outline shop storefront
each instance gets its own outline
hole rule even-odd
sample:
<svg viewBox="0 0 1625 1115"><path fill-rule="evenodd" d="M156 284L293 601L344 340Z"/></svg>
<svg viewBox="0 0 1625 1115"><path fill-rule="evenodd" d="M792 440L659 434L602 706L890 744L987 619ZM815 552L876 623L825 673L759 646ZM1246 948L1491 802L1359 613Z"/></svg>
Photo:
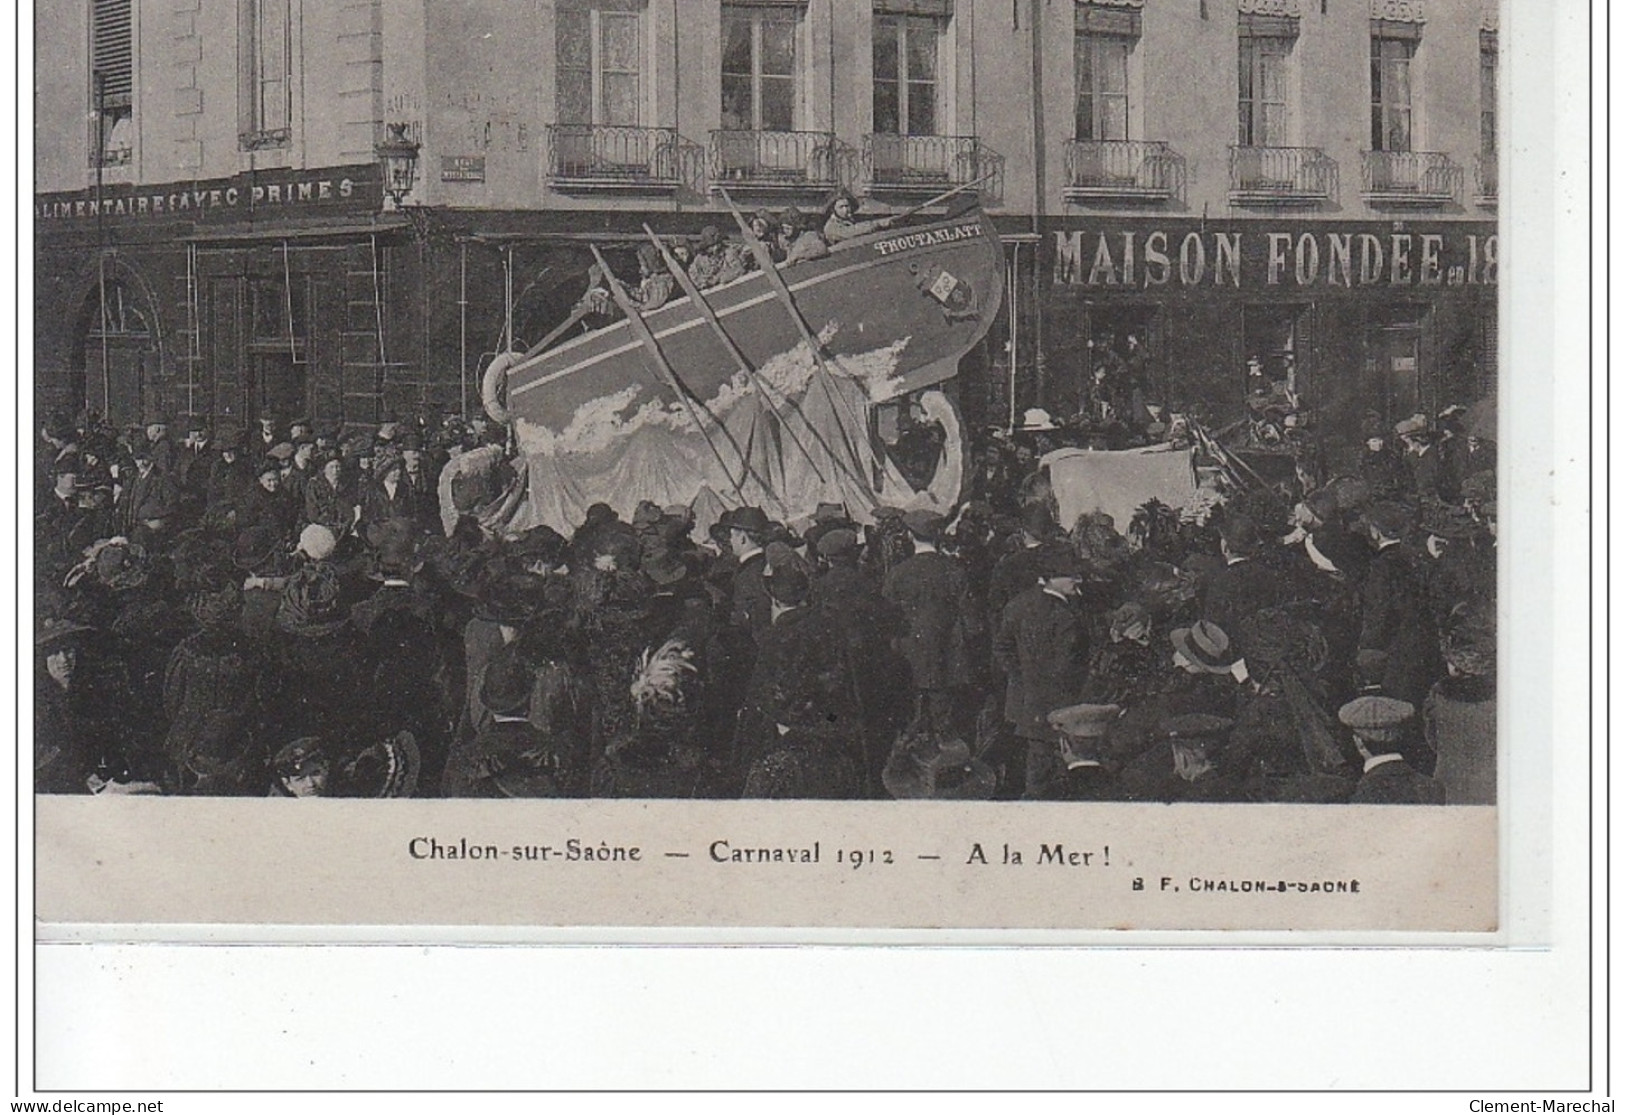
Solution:
<svg viewBox="0 0 1625 1115"><path fill-rule="evenodd" d="M378 167L368 164L295 172L264 172L215 181L117 188L36 198L35 395L41 410L95 410L119 425L141 422L159 413L248 421L261 416L375 420L392 374L416 375L418 351L408 324L389 301L389 287L410 245L405 221L382 216Z"/></svg>
<svg viewBox="0 0 1625 1115"><path fill-rule="evenodd" d="M1016 314L1039 319L1016 334L1040 339L1037 352L1016 361L1015 409L1042 405L1061 418L1090 405L1088 385L1102 362L1131 367L1153 401L1202 415L1215 428L1239 422L1269 400L1294 413L1294 421L1316 430L1334 459L1353 451L1364 421L1391 423L1418 410L1431 414L1451 403L1468 404L1495 391L1498 271L1496 227L1486 222L1249 222L1074 219L1049 223L1038 240L1031 305L1016 304Z"/></svg>

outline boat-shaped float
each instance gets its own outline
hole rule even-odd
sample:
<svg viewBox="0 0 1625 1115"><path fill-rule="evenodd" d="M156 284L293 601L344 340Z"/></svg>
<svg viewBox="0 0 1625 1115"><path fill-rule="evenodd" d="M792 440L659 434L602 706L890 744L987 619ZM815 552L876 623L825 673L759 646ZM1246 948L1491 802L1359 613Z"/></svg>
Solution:
<svg viewBox="0 0 1625 1115"><path fill-rule="evenodd" d="M511 424L529 491L505 526L516 531L541 522L567 532L594 502L604 502L625 516L641 501L692 506L702 526L727 507L753 502L786 522L809 515L820 502L840 502L862 520L878 505L948 509L959 499L964 472L961 422L940 385L957 374L960 360L986 333L1002 303L1002 254L996 230L979 208L956 216L884 230L839 244L826 257L747 276L630 316L530 357L500 356L486 372L483 393L494 418ZM902 475L880 435L876 409L907 396L946 433L944 448L930 479L918 488Z"/></svg>

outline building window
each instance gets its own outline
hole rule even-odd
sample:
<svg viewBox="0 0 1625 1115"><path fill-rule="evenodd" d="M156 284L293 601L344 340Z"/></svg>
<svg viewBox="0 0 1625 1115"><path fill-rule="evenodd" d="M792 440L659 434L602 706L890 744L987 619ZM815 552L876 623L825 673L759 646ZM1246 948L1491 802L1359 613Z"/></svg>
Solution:
<svg viewBox="0 0 1625 1115"><path fill-rule="evenodd" d="M873 34L873 72L874 78L873 121L875 134L919 136L938 135L939 59L944 21L930 16L875 12Z"/></svg>
<svg viewBox="0 0 1625 1115"><path fill-rule="evenodd" d="M1497 35L1483 32L1480 37L1480 150L1483 155L1492 158L1497 154L1497 85L1498 51Z"/></svg>
<svg viewBox="0 0 1625 1115"><path fill-rule="evenodd" d="M797 41L801 13L798 7L726 4L723 8L723 33L721 121L723 130L766 131L789 131L795 128L797 101Z"/></svg>
<svg viewBox="0 0 1625 1115"><path fill-rule="evenodd" d="M1374 32L1371 41L1371 150L1387 152L1408 152L1412 150L1413 135L1412 86L1416 42L1414 38L1393 36Z"/></svg>
<svg viewBox="0 0 1625 1115"><path fill-rule="evenodd" d="M1294 42L1292 38L1258 36L1244 33L1239 39L1238 144L1244 147L1285 147L1291 145L1290 90L1290 66Z"/></svg>
<svg viewBox="0 0 1625 1115"><path fill-rule="evenodd" d="M638 126L642 117L642 36L640 11L628 4L608 4L562 8L557 12L557 119L560 124Z"/></svg>
<svg viewBox="0 0 1625 1115"><path fill-rule="evenodd" d="M1127 140L1129 131L1128 64L1134 40L1126 36L1079 30L1074 36L1076 102L1075 111L1075 138L1079 140Z"/></svg>
<svg viewBox="0 0 1625 1115"><path fill-rule="evenodd" d="M243 67L243 128L239 139L244 150L286 147L291 139L292 107L292 0L242 0L242 55L247 64Z"/></svg>
<svg viewBox="0 0 1625 1115"><path fill-rule="evenodd" d="M92 164L104 166L126 165L132 161L134 138L133 111L133 33L132 0L96 0L93 9L91 63L92 73L90 113L94 128L91 140Z"/></svg>

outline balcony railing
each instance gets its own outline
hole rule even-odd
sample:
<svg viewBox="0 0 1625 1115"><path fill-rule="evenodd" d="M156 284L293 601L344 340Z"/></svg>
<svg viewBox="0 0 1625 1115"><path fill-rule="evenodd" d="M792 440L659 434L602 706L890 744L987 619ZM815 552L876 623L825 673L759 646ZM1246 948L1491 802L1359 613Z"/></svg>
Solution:
<svg viewBox="0 0 1625 1115"><path fill-rule="evenodd" d="M1476 200L1479 205L1487 208L1496 206L1498 202L1498 156L1492 152L1486 152L1476 157Z"/></svg>
<svg viewBox="0 0 1625 1115"><path fill-rule="evenodd" d="M668 191L677 189L682 180L680 140L675 129L627 126L559 124L548 127L548 177L551 187L565 191Z"/></svg>
<svg viewBox="0 0 1625 1115"><path fill-rule="evenodd" d="M871 195L911 196L928 197L955 187L990 178L977 191L985 200L1002 197L1003 157L985 146L974 136L904 136L888 134L872 134L864 137L862 152L863 191Z"/></svg>
<svg viewBox="0 0 1625 1115"><path fill-rule="evenodd" d="M1237 205L1311 205L1335 196L1337 181L1337 164L1318 148L1231 146L1230 151L1230 202Z"/></svg>
<svg viewBox="0 0 1625 1115"><path fill-rule="evenodd" d="M1397 152L1373 151L1362 153L1362 191L1367 201L1377 205L1431 207L1446 205L1459 199L1464 175L1462 168L1441 152Z"/></svg>
<svg viewBox="0 0 1625 1115"><path fill-rule="evenodd" d="M1112 201L1151 202L1164 201L1177 195L1182 187L1184 160L1163 141L1076 140L1067 142L1065 149L1066 182L1064 195L1068 201Z"/></svg>
<svg viewBox="0 0 1625 1115"><path fill-rule="evenodd" d="M848 180L851 149L839 143L833 134L825 132L717 130L712 132L709 150L709 179L712 190L722 187L762 191L826 191Z"/></svg>

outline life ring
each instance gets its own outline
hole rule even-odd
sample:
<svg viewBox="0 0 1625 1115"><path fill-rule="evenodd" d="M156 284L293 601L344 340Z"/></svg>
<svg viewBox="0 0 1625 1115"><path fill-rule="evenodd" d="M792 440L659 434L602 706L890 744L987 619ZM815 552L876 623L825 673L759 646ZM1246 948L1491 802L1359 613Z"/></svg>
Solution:
<svg viewBox="0 0 1625 1115"><path fill-rule="evenodd" d="M481 388L481 397L484 408L493 421L505 425L512 424L512 415L501 399L508 371L522 359L522 354L510 351L496 355L483 373Z"/></svg>

